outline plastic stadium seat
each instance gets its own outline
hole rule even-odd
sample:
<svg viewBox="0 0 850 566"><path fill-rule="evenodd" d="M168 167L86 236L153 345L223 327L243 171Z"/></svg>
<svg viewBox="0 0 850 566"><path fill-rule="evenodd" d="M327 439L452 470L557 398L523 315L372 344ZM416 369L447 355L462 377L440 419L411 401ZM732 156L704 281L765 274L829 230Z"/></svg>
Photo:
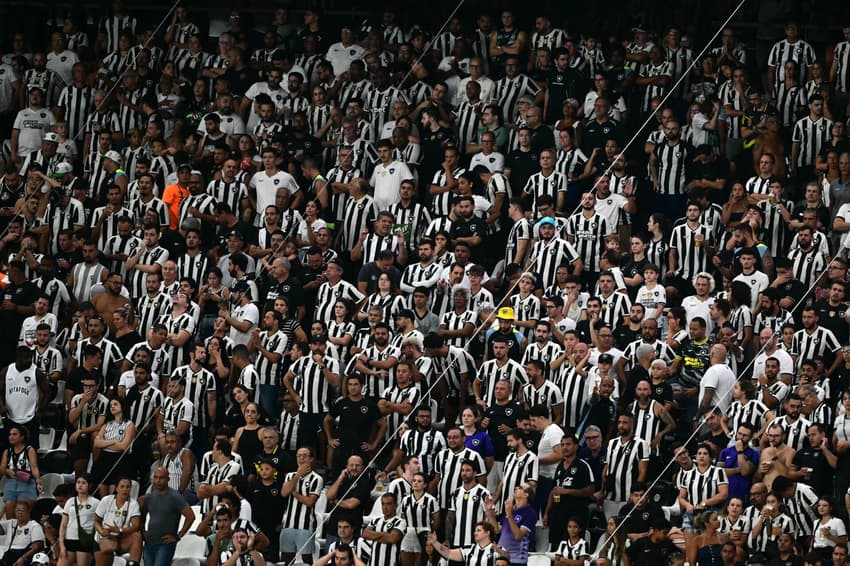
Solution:
<svg viewBox="0 0 850 566"><path fill-rule="evenodd" d="M120 556L115 556L113 560L113 565L111 566L127 566L127 560L124 558Z"/></svg>
<svg viewBox="0 0 850 566"><path fill-rule="evenodd" d="M39 429L39 444L38 455L46 455L53 447L56 435L56 430L52 428Z"/></svg>
<svg viewBox="0 0 850 566"><path fill-rule="evenodd" d="M174 561L181 560L189 561L194 560L196 566L198 566L204 562L206 546L204 538L193 534L188 534L178 541L175 552Z"/></svg>
<svg viewBox="0 0 850 566"><path fill-rule="evenodd" d="M41 476L43 491L43 497L48 498L53 498L55 490L58 486L64 484L64 477L58 473L46 473Z"/></svg>
<svg viewBox="0 0 850 566"><path fill-rule="evenodd" d="M551 566L552 562L548 556L544 554L529 554L527 565L530 566Z"/></svg>

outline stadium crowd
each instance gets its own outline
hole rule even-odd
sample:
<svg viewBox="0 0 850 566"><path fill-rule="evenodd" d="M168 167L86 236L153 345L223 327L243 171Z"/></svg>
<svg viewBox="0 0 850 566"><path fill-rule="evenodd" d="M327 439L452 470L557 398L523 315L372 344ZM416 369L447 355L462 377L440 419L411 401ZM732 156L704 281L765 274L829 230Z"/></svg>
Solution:
<svg viewBox="0 0 850 566"><path fill-rule="evenodd" d="M275 9L254 26L235 10L217 36L209 32L205 15L180 3L160 28L115 0L110 14L89 20L75 10L36 37L16 32L0 45L0 268L0 340L3 496L1 566L166 565L186 556L206 566L252 566L297 561L322 565L528 564L619 566L846 565L850 491L850 339L847 250L850 246L850 24L827 45L809 45L791 20L762 57L728 26L706 50L680 28L636 24L631 31L560 29L561 15L540 13L522 23L512 11L451 18L438 33L409 24L392 8L375 21L329 25L318 10Z"/></svg>

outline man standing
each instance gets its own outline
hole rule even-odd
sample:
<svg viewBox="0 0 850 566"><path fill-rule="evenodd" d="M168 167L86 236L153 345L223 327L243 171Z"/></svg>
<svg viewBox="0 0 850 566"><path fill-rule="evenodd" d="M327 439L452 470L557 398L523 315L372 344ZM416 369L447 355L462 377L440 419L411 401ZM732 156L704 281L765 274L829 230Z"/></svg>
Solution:
<svg viewBox="0 0 850 566"><path fill-rule="evenodd" d="M169 475L165 468L160 467L154 471L152 483L152 490L145 498L143 509L143 515L147 515L149 519L145 530L144 563L149 566L169 566L172 562L178 541L186 536L192 525L195 518L195 514L184 498L175 490L168 487ZM183 527L178 531L181 515L184 519Z"/></svg>
<svg viewBox="0 0 850 566"><path fill-rule="evenodd" d="M288 474L281 488L281 496L286 498L286 505L280 537L280 548L282 560L288 563L294 560L296 553L300 551L305 564L312 562L313 532L316 527L315 505L324 485L324 479L313 470L313 450L308 447L302 447L295 453L298 464L297 470Z"/></svg>
<svg viewBox="0 0 850 566"><path fill-rule="evenodd" d="M715 344L710 351L710 361L711 365L706 371L699 383L699 394L698 415L704 415L713 408L717 407L725 414L731 402L731 391L735 384L736 380L735 374L727 364L727 348L721 344Z"/></svg>
<svg viewBox="0 0 850 566"><path fill-rule="evenodd" d="M490 500L490 494L485 487L476 480L476 464L470 460L465 460L460 463L460 475L461 485L454 490L449 499L449 504L446 522L446 532L447 538L451 533L451 546L455 548L467 546L474 542L473 535L475 523L484 519L486 502Z"/></svg>
<svg viewBox="0 0 850 566"><path fill-rule="evenodd" d="M373 566L382 566L394 564L398 564L400 560L400 544L407 527L406 521L397 515L397 498L395 493L390 492L381 495L381 506L382 516L374 518L364 528L361 535L363 540L371 541L372 545L368 565Z"/></svg>
<svg viewBox="0 0 850 566"><path fill-rule="evenodd" d="M390 206L398 203L400 199L399 193L402 181L413 179L413 175L405 163L398 161L394 159L392 142L388 140L381 140L377 145L378 156L379 160L373 171L370 184L374 188L373 199L379 210L387 210Z"/></svg>
<svg viewBox="0 0 850 566"><path fill-rule="evenodd" d="M577 456L578 448L578 441L574 434L566 434L561 440L561 449L562 459L555 471L554 484L547 501L544 516L544 524L548 523L550 530L550 542L552 549L557 548L559 543L567 538L567 523L572 517L577 517L585 524L588 517L588 509L595 486L595 480L593 472L588 463Z"/></svg>
<svg viewBox="0 0 850 566"><path fill-rule="evenodd" d="M632 483L636 481L641 482L645 481L650 453L648 444L644 440L634 437L634 415L627 413L618 417L617 425L618 437L611 440L608 445L605 465L603 469L603 485L606 492L603 504L606 517L616 516L630 495Z"/></svg>

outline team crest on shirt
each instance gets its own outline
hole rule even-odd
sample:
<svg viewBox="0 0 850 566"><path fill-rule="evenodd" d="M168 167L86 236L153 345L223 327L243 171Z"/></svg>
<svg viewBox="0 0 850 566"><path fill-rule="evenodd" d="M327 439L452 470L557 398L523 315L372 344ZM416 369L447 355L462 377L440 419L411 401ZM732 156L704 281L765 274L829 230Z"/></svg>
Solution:
<svg viewBox="0 0 850 566"><path fill-rule="evenodd" d="M366 406L362 406L360 409L360 410L362 414L366 414L368 411L368 407Z"/></svg>
<svg viewBox="0 0 850 566"><path fill-rule="evenodd" d="M31 381L31 377L29 375L25 375L27 376L24 376L24 380L27 384L28 383Z"/></svg>
<svg viewBox="0 0 850 566"><path fill-rule="evenodd" d="M512 416L513 412L513 410L512 408L509 408L505 409L505 415L509 417Z"/></svg>

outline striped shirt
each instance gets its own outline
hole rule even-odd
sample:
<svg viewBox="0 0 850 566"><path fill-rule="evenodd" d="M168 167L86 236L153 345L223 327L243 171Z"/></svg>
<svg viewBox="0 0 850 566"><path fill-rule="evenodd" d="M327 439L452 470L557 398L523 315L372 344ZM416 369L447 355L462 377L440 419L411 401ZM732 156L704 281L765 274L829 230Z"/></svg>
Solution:
<svg viewBox="0 0 850 566"><path fill-rule="evenodd" d="M717 494L719 485L728 484L726 473L724 469L714 465L710 465L702 473L696 465L691 469L685 472L680 476L677 488L685 490L686 495L685 499L694 506L712 497Z"/></svg>
<svg viewBox="0 0 850 566"><path fill-rule="evenodd" d="M788 252L787 256L792 262L792 267L796 278L802 283L804 287L809 288L827 266L827 257L814 246L810 250L806 251L799 247L795 247Z"/></svg>
<svg viewBox="0 0 850 566"><path fill-rule="evenodd" d="M129 417L134 423L138 432L156 417L163 403L164 397L160 390L152 386L148 385L144 389L140 389L136 384L127 391L125 396L130 408Z"/></svg>
<svg viewBox="0 0 850 566"><path fill-rule="evenodd" d="M441 328L452 331L462 330L468 325L476 326L477 316L475 312L470 310L466 310L459 313L455 310L451 310L443 315L440 324ZM450 346L465 348L468 341L467 337L459 336L446 339L446 343Z"/></svg>
<svg viewBox="0 0 850 566"><path fill-rule="evenodd" d="M523 266L525 258L528 254L528 246L523 256L517 258L516 255L520 241L528 241L532 238L531 227L528 220L523 217L514 223L509 232L506 245L505 262L506 266L512 263L516 263ZM538 273L543 273L538 266Z"/></svg>
<svg viewBox="0 0 850 566"><path fill-rule="evenodd" d="M124 356L116 344L108 339L103 338L97 343L92 342L92 338L86 338L78 341L75 357L78 366L82 366L83 362L83 352L86 346L90 344L99 348L102 354L102 361L100 369L101 374L104 380L103 385L113 385L110 383L105 383L110 371L113 367L117 368Z"/></svg>
<svg viewBox="0 0 850 566"><path fill-rule="evenodd" d="M328 280L320 286L317 293L315 320L328 321L333 319L333 309L336 303L340 299L351 299L355 304L359 304L364 298L363 294L349 282L341 279L337 284L331 285Z"/></svg>
<svg viewBox="0 0 850 566"><path fill-rule="evenodd" d="M816 158L820 153L822 148L829 144L831 133L832 121L823 116L814 121L809 115L795 122L792 135L792 142L800 146L799 152L796 165L800 167L810 166L814 165Z"/></svg>
<svg viewBox="0 0 850 566"><path fill-rule="evenodd" d="M452 209L453 204L452 202L453 194L450 190L434 196L431 211L435 217L448 216ZM447 186L446 173L444 169L439 169L434 175L431 184L440 187ZM455 180L467 171L459 167L452 171L452 176Z"/></svg>
<svg viewBox="0 0 850 566"><path fill-rule="evenodd" d="M345 207L343 214L342 235L342 242L341 249L346 249L350 250L356 245L363 230L370 226L377 216L378 211L373 199L370 195L364 195L358 199L348 198Z"/></svg>
<svg viewBox="0 0 850 566"><path fill-rule="evenodd" d="M605 217L595 212L589 217L580 212L569 217L567 222L566 231L575 242L575 247L584 263L585 271L599 272L599 260L604 247L604 236L610 232ZM554 283L554 279L545 283L546 287Z"/></svg>
<svg viewBox="0 0 850 566"><path fill-rule="evenodd" d="M524 74L520 74L513 78L506 76L496 81L493 96L500 108L502 113L502 121L505 123L512 123L516 120L518 102L520 97L527 95L534 97L540 92L540 88L534 80Z"/></svg>
<svg viewBox="0 0 850 566"><path fill-rule="evenodd" d="M138 326L137 330L141 336L147 336L149 332L157 321L170 313L172 304L171 297L166 293L159 292L155 295L151 296L146 293L139 297L136 301L136 312L138 315Z"/></svg>
<svg viewBox="0 0 850 566"><path fill-rule="evenodd" d="M783 502L793 523L794 531L799 534L805 536L811 536L813 533L813 526L818 516L814 507L819 498L817 494L812 487L802 482L798 481L794 490L794 494L788 498L783 498Z"/></svg>
<svg viewBox="0 0 850 566"><path fill-rule="evenodd" d="M768 56L767 66L775 68L775 80L778 82L785 80L785 74L784 63L788 61L795 61L798 65L799 74L797 81L804 81L807 74L807 70L816 60L816 54L811 45L801 39L791 44L787 39L783 39L772 46Z"/></svg>
<svg viewBox="0 0 850 566"><path fill-rule="evenodd" d="M78 87L72 84L65 87L61 92L58 99L57 105L63 109L65 119L68 123L67 139L75 139L78 134L85 131L86 119L93 110L93 89L88 86Z"/></svg>
<svg viewBox="0 0 850 566"><path fill-rule="evenodd" d="M850 92L850 42L846 41L837 44L834 50L833 56L836 63L836 70L835 83L836 91L843 93Z"/></svg>
<svg viewBox="0 0 850 566"><path fill-rule="evenodd" d="M316 520L315 505L308 506L297 499L294 494L285 498L285 508L282 525L284 529L312 530L316 528ZM324 486L324 479L314 471L297 479L293 492L303 497L315 496L318 498ZM297 472L291 472L286 475L284 485L297 476Z"/></svg>
<svg viewBox="0 0 850 566"><path fill-rule="evenodd" d="M468 489L462 485L453 491L448 501L449 505L449 511L455 513L455 527L451 542L453 547L464 546L474 542L473 533L475 524L485 518L485 500L491 496L485 487L476 482Z"/></svg>
<svg viewBox="0 0 850 566"><path fill-rule="evenodd" d="M271 335L268 331L260 331L260 341L263 348L272 354L277 354L281 356L280 360L274 362L258 351L256 361L256 369L259 376L261 385L268 385L278 387L280 382L282 362L284 353L287 348L287 336L280 330Z"/></svg>
<svg viewBox="0 0 850 566"><path fill-rule="evenodd" d="M753 399L743 403L737 400L731 403L726 413L729 425L728 427L730 431L737 431L741 424L749 424L753 425L755 431L759 431L764 423L764 416L769 410L765 404L758 400Z"/></svg>
<svg viewBox="0 0 850 566"><path fill-rule="evenodd" d="M310 414L323 414L328 412L328 404L331 392L331 388L322 371L310 355L301 357L293 363L289 370L294 377L293 385L302 401L300 407L300 412ZM338 362L332 358L326 356L322 362L330 373L339 375L340 371Z"/></svg>
<svg viewBox="0 0 850 566"><path fill-rule="evenodd" d="M681 195L686 182L686 170L693 157L691 147L685 143L680 141L672 145L668 142L657 144L653 150L657 160L657 175L660 195Z"/></svg>
<svg viewBox="0 0 850 566"><path fill-rule="evenodd" d="M417 534L432 532L433 528L432 518L440 509L434 496L426 492L418 499L413 493L405 496L401 501L399 508L399 513L406 523L409 528L413 528Z"/></svg>
<svg viewBox="0 0 850 566"><path fill-rule="evenodd" d="M651 445L652 441L656 438L663 428L664 423L662 419L656 415L655 410L659 404L655 399L650 399L647 407L642 407L637 399L628 406L627 412L634 415L634 434L636 438L640 438L649 446L653 456L657 458L660 454L659 447Z"/></svg>
<svg viewBox="0 0 850 566"><path fill-rule="evenodd" d="M554 381L558 387L563 393L563 397L565 402L564 415L564 421L563 425L573 429L577 428L581 421L585 408L586 401L585 396L586 386L585 388L584 379L576 370L576 368L565 363L559 367L554 377Z"/></svg>
<svg viewBox="0 0 850 566"><path fill-rule="evenodd" d="M191 364L187 364L174 369L171 374L172 376L176 375L184 379L186 384L185 397L190 400L195 408L193 418L193 426L203 427L205 428L209 426L210 420L208 405L208 395L210 392L215 393L216 389L216 379L214 374L208 370L202 367L198 371L194 371Z"/></svg>
<svg viewBox="0 0 850 566"><path fill-rule="evenodd" d="M224 482L229 482L231 478L238 475L242 472L242 465L234 459L230 459L225 463L220 465L216 462L213 462L204 476L202 483L212 487ZM215 509L219 501L219 496L212 496L201 500L202 513L206 514L213 509Z"/></svg>
<svg viewBox="0 0 850 566"><path fill-rule="evenodd" d="M372 541L371 550L368 563L369 566L395 566L400 563L401 538L398 543L383 543L377 540ZM366 526L379 533L390 533L395 530L404 535L407 530L407 523L401 516L395 516L388 518L382 516L371 519Z"/></svg>
<svg viewBox="0 0 850 566"><path fill-rule="evenodd" d="M620 436L608 442L606 454L607 475L609 479L606 489L606 498L612 501L623 502L627 500L631 492L632 483L638 479L638 461L648 461L650 456L650 446L644 440L634 437L624 443Z"/></svg>
<svg viewBox="0 0 850 566"><path fill-rule="evenodd" d="M479 453L466 447L458 452L446 448L437 454L434 471L439 477L437 496L441 508L449 508L454 492L462 486L460 475L461 465L466 459L473 462L476 476L487 474L483 459Z"/></svg>
<svg viewBox="0 0 850 566"><path fill-rule="evenodd" d="M75 264L72 270L73 278L73 285L71 291L78 302L90 301L91 297L91 290L94 285L101 282L101 278L103 273L106 268L100 263L91 264L85 263Z"/></svg>
<svg viewBox="0 0 850 566"><path fill-rule="evenodd" d="M537 210L537 201L543 196L549 196L554 204L558 202L559 193L566 193L567 189L567 178L555 169L546 177L543 172L536 173L531 176L523 189L523 193L531 195L533 210Z"/></svg>
<svg viewBox="0 0 850 566"><path fill-rule="evenodd" d="M507 381L512 392L512 399L519 399L528 381L525 369L522 365L507 357L502 365L497 359L491 359L483 363L477 373L476 379L481 385L481 397L487 406L495 405L494 389L497 381Z"/></svg>
<svg viewBox="0 0 850 566"><path fill-rule="evenodd" d="M429 477L436 472L435 465L436 455L446 448L446 441L441 431L430 429L421 431L416 428L412 428L403 433L400 440L400 448L405 456L417 456L420 460L422 472Z"/></svg>
<svg viewBox="0 0 850 566"><path fill-rule="evenodd" d="M537 455L533 452L529 450L520 456L515 451L511 451L507 454L504 465L504 474L502 483L503 487L499 504L499 508L503 510L505 501L512 496L515 488L527 482L538 482L539 466Z"/></svg>
<svg viewBox="0 0 850 566"><path fill-rule="evenodd" d="M796 82L789 86L784 81L776 84L773 95L775 102L775 106L780 117L780 122L782 126L788 128L792 127L795 123L801 110L806 107L805 89Z"/></svg>
<svg viewBox="0 0 850 566"><path fill-rule="evenodd" d="M526 405L529 407L540 406L546 406L549 411L549 418L553 420L553 406L562 405L564 401L562 393L558 387L552 381L544 380L539 388L532 383L528 383L522 388L523 393L522 395Z"/></svg>
<svg viewBox="0 0 850 566"><path fill-rule="evenodd" d="M76 430L88 428L96 425L100 416L105 416L108 414L109 400L102 394L98 393L95 399L91 403L87 403L82 411L76 424ZM83 401L83 394L76 394L71 401L71 409L79 407Z"/></svg>
<svg viewBox="0 0 850 566"><path fill-rule="evenodd" d="M674 68L672 63L668 61L664 61L656 65L650 62L642 65L639 71L640 78L648 78L666 76L671 78L670 86L651 85L644 86L641 105L641 110L644 114L650 110L650 101L655 97L664 97L667 92L672 86L675 80L673 77Z"/></svg>
<svg viewBox="0 0 850 566"><path fill-rule="evenodd" d="M705 271L707 263L707 247L713 245L713 239L711 229L702 222L693 229L688 222L674 228L670 240L669 247L677 251L677 267L679 272L679 276L688 281L698 272ZM703 240L698 248L696 242L696 235L702 235Z"/></svg>

